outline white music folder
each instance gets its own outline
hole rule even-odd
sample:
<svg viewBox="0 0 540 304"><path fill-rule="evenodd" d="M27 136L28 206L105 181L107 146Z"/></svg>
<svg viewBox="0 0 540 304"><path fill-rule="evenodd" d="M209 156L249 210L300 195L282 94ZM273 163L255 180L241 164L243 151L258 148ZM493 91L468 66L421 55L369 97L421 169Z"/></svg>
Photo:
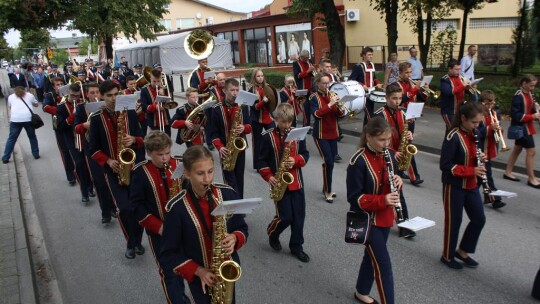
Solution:
<svg viewBox="0 0 540 304"><path fill-rule="evenodd" d="M85 104L85 106L88 116L90 113L94 113L96 112L103 106L105 106L105 102L103 101L99 101L95 102L89 102Z"/></svg>
<svg viewBox="0 0 540 304"><path fill-rule="evenodd" d="M308 94L308 90L306 89L297 89L296 91L296 95L299 96L307 96Z"/></svg>
<svg viewBox="0 0 540 304"><path fill-rule="evenodd" d="M424 103L416 102L410 102L407 108L406 115L406 119L418 118L421 117L424 105Z"/></svg>
<svg viewBox="0 0 540 304"><path fill-rule="evenodd" d="M118 95L116 98L115 107L115 111L134 110L136 109L137 96L132 94L128 95Z"/></svg>
<svg viewBox="0 0 540 304"><path fill-rule="evenodd" d="M235 103L236 103L240 105L245 104L248 106L252 106L255 102L259 100L259 95L242 90L240 90L237 97L236 96Z"/></svg>
<svg viewBox="0 0 540 304"><path fill-rule="evenodd" d="M62 85L64 86L59 87L58 92L59 95L63 97L64 96L68 95L70 90L70 86L72 85L68 84L66 85Z"/></svg>
<svg viewBox="0 0 540 304"><path fill-rule="evenodd" d="M182 163L178 163L176 168L172 175L171 176L172 179L179 179L181 178L183 174L184 168Z"/></svg>
<svg viewBox="0 0 540 304"><path fill-rule="evenodd" d="M304 140L310 128L308 125L307 127L295 128L291 129L291 130L285 140L285 142L289 142L293 140Z"/></svg>
<svg viewBox="0 0 540 304"><path fill-rule="evenodd" d="M221 216L229 214L251 214L253 210L259 206L262 202L262 198L247 198L249 199L244 199L224 201L213 210L211 214L214 216Z"/></svg>
<svg viewBox="0 0 540 304"><path fill-rule="evenodd" d="M427 219L418 216L414 218L406 220L402 222L397 225L398 227L405 228L409 229L413 231L417 231L434 226L435 226L435 222L431 220Z"/></svg>

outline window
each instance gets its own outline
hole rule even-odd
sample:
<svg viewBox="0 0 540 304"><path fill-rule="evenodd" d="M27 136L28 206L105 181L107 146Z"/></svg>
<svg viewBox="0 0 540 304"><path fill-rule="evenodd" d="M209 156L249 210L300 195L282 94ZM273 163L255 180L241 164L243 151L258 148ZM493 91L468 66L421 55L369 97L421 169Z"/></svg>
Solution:
<svg viewBox="0 0 540 304"><path fill-rule="evenodd" d="M234 32L228 32L218 33L217 35L218 37L222 36L225 39L230 41L231 43L231 51L233 55L233 63L235 64L239 64L240 62L239 49L238 36L238 32L236 31L232 31Z"/></svg>
<svg viewBox="0 0 540 304"><path fill-rule="evenodd" d="M498 28L517 28L519 21L519 17L502 17L500 18L471 18L470 20L469 29L477 29Z"/></svg>
<svg viewBox="0 0 540 304"><path fill-rule="evenodd" d="M433 20L432 26L432 30L444 30L449 28L458 29L458 20L460 19L440 19L438 20ZM427 26L425 20L424 22L424 28L428 27Z"/></svg>
<svg viewBox="0 0 540 304"><path fill-rule="evenodd" d="M161 21L160 19L160 24L164 26L166 29L166 31L171 31L171 20L169 19L162 19Z"/></svg>
<svg viewBox="0 0 540 304"><path fill-rule="evenodd" d="M176 19L176 27L177 29L190 28L195 26L195 19L193 18L180 18Z"/></svg>
<svg viewBox="0 0 540 304"><path fill-rule="evenodd" d="M245 63L253 63L268 64L269 60L267 48L267 38L270 34L270 27L265 28L249 29L244 30L245 51L247 59Z"/></svg>

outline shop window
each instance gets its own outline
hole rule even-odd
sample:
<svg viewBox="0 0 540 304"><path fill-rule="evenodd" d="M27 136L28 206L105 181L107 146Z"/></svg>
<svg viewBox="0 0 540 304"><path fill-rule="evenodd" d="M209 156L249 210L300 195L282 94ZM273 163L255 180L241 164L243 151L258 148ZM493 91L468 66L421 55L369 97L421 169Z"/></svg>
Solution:
<svg viewBox="0 0 540 304"><path fill-rule="evenodd" d="M267 38L270 34L270 27L265 28L249 29L244 30L244 43L246 58L246 63L268 64L269 62Z"/></svg>

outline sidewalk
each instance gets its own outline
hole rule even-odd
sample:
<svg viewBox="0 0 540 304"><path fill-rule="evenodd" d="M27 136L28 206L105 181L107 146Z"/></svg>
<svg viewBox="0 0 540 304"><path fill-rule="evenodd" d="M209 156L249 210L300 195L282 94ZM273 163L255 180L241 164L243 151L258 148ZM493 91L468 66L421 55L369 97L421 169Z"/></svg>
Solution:
<svg viewBox="0 0 540 304"><path fill-rule="evenodd" d="M36 295L34 286L33 275L31 264L30 251L27 240L27 235L21 207L22 203L17 175L17 169L14 160L13 156L8 164L1 164L0 177L0 304L11 304L18 303L31 304L36 303ZM4 99L2 97L0 108L0 146L3 153L9 130L9 124L7 120L6 108ZM20 150L17 145L16 150L20 154Z"/></svg>

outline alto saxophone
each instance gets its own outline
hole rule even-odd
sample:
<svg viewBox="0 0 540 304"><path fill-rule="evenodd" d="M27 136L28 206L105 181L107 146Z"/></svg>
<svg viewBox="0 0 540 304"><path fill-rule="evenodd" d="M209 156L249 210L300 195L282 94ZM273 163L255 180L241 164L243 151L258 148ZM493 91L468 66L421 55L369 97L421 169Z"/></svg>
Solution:
<svg viewBox="0 0 540 304"><path fill-rule="evenodd" d="M176 196L181 190L181 179L172 178L173 172L170 167L169 163L165 162L163 164L163 168L168 171L170 172L172 181L172 186L169 190L169 195L167 199L169 200Z"/></svg>
<svg viewBox="0 0 540 304"><path fill-rule="evenodd" d="M229 154L223 158L223 171L233 171L235 168L237 159L239 152L244 151L247 146L245 139L235 134L235 130L237 126L242 124L242 111L239 105L239 108L235 115L233 122L229 131L229 135L227 143L226 148L229 152Z"/></svg>
<svg viewBox="0 0 540 304"><path fill-rule="evenodd" d="M390 156L390 154L387 148L385 148L384 151L384 158L386 163L388 176L390 185L390 192L393 193L398 191L398 190L394 183L394 173L392 168L392 164ZM399 202L394 205L397 216L397 222L399 223L404 221L403 209L402 208L401 202Z"/></svg>
<svg viewBox="0 0 540 304"><path fill-rule="evenodd" d="M398 151L402 154L402 156L398 163L398 169L401 171L407 171L411 164L412 158L416 153L417 155L418 150L416 146L409 143L407 136L409 130L407 121L405 121Z"/></svg>
<svg viewBox="0 0 540 304"><path fill-rule="evenodd" d="M125 147L123 143L123 138L127 135L129 135L125 122L127 118L127 110L125 110L120 112L117 121L117 139L118 153L117 157L120 164L120 172L118 176L120 186L129 186L130 182L130 178L132 166L135 161L136 155L134 150L128 147Z"/></svg>
<svg viewBox="0 0 540 304"><path fill-rule="evenodd" d="M283 197L288 185L294 182L294 178L292 174L288 172L286 167L286 163L290 156L290 145L284 143L285 145L280 161L279 166L274 176L278 183L274 186L270 186L270 198L275 201L280 201Z"/></svg>
<svg viewBox="0 0 540 304"><path fill-rule="evenodd" d="M222 246L222 242L227 234L227 220L230 215L223 215L219 216L215 216L213 224L212 250L211 271L218 277L218 281L215 286L211 288L210 292L212 304L229 304L233 302L234 288L234 284L241 276L242 271L240 265L232 259L230 255L224 252ZM213 194L210 187L209 190L209 194L217 203L217 199Z"/></svg>

